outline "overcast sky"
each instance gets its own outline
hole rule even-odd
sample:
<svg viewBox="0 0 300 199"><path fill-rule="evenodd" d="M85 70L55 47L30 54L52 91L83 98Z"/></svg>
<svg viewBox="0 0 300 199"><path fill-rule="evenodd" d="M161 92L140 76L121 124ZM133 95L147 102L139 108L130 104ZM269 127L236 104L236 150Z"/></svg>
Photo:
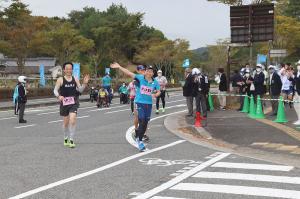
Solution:
<svg viewBox="0 0 300 199"><path fill-rule="evenodd" d="M229 15L229 6L213 2L208 2L205 0L22 0L28 5L33 15L54 16L66 17L71 10L82 10L85 6L94 7L101 11L105 10L113 3L118 4L122 4L127 8L129 12L141 12L145 13L144 18L144 23L149 26L152 26L160 30L170 39L182 38L188 40L190 43L190 48L193 49L211 44L215 44L218 39L230 38Z"/></svg>

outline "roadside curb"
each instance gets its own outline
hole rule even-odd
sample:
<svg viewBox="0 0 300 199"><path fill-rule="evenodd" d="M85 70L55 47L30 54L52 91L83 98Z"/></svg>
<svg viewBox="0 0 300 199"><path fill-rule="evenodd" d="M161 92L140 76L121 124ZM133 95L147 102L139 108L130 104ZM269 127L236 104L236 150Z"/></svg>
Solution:
<svg viewBox="0 0 300 199"><path fill-rule="evenodd" d="M165 118L164 125L168 131L178 136L179 137L197 145L219 151L230 153L241 156L270 162L283 165L287 164L295 167L300 168L300 162L295 156L285 155L286 156L279 155L274 152L265 151L248 147L240 146L228 143L221 140L214 139L212 136L210 139L210 133L205 130L205 129L200 127L196 129L193 125L188 124L185 119L185 114L180 114L172 115Z"/></svg>

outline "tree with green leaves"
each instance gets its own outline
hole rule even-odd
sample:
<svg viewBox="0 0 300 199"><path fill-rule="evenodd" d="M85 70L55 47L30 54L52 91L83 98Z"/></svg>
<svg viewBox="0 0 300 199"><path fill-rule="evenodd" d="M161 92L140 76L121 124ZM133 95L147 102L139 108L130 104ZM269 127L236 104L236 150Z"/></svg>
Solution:
<svg viewBox="0 0 300 199"><path fill-rule="evenodd" d="M39 39L39 34L40 30L44 28L47 24L47 19L44 17L34 17L30 15L32 13L28 10L27 6L20 1L16 0L13 0L13 3L2 11L0 11L0 24L1 28L0 39L0 49L2 49L2 53L17 58L18 69L20 74L24 72L24 64L25 58L31 55L34 51L36 52L40 50L43 44L39 43L37 46Z"/></svg>

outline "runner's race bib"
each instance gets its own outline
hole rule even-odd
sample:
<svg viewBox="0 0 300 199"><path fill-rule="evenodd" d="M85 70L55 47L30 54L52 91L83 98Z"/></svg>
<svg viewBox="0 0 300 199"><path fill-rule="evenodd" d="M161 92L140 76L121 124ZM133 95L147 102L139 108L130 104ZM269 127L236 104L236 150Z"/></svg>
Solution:
<svg viewBox="0 0 300 199"><path fill-rule="evenodd" d="M153 88L142 85L140 89L141 94L150 95L152 94L152 89Z"/></svg>
<svg viewBox="0 0 300 199"><path fill-rule="evenodd" d="M65 97L63 101L63 106L75 104L75 100L74 97Z"/></svg>

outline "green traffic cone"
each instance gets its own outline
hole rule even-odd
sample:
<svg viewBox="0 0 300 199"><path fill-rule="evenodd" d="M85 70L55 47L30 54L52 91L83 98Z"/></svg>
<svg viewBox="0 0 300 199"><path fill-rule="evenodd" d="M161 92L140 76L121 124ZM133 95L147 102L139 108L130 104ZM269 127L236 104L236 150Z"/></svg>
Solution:
<svg viewBox="0 0 300 199"><path fill-rule="evenodd" d="M210 92L209 91L208 98L208 99L210 111L214 111L214 106L212 97Z"/></svg>
<svg viewBox="0 0 300 199"><path fill-rule="evenodd" d="M265 117L264 113L262 109L262 105L260 96L258 94L257 101L256 113L255 118L258 119L264 119Z"/></svg>
<svg viewBox="0 0 300 199"><path fill-rule="evenodd" d="M248 100L249 97L248 96L244 96L243 108L241 112L246 113L250 112L249 111L249 98Z"/></svg>
<svg viewBox="0 0 300 199"><path fill-rule="evenodd" d="M255 118L256 112L255 107L253 94L252 96L251 94L250 101L249 114L247 115L251 118Z"/></svg>
<svg viewBox="0 0 300 199"><path fill-rule="evenodd" d="M277 117L275 121L274 119L274 122L279 123L285 123L289 121L286 119L284 107L283 97L281 95L280 98L278 106Z"/></svg>

